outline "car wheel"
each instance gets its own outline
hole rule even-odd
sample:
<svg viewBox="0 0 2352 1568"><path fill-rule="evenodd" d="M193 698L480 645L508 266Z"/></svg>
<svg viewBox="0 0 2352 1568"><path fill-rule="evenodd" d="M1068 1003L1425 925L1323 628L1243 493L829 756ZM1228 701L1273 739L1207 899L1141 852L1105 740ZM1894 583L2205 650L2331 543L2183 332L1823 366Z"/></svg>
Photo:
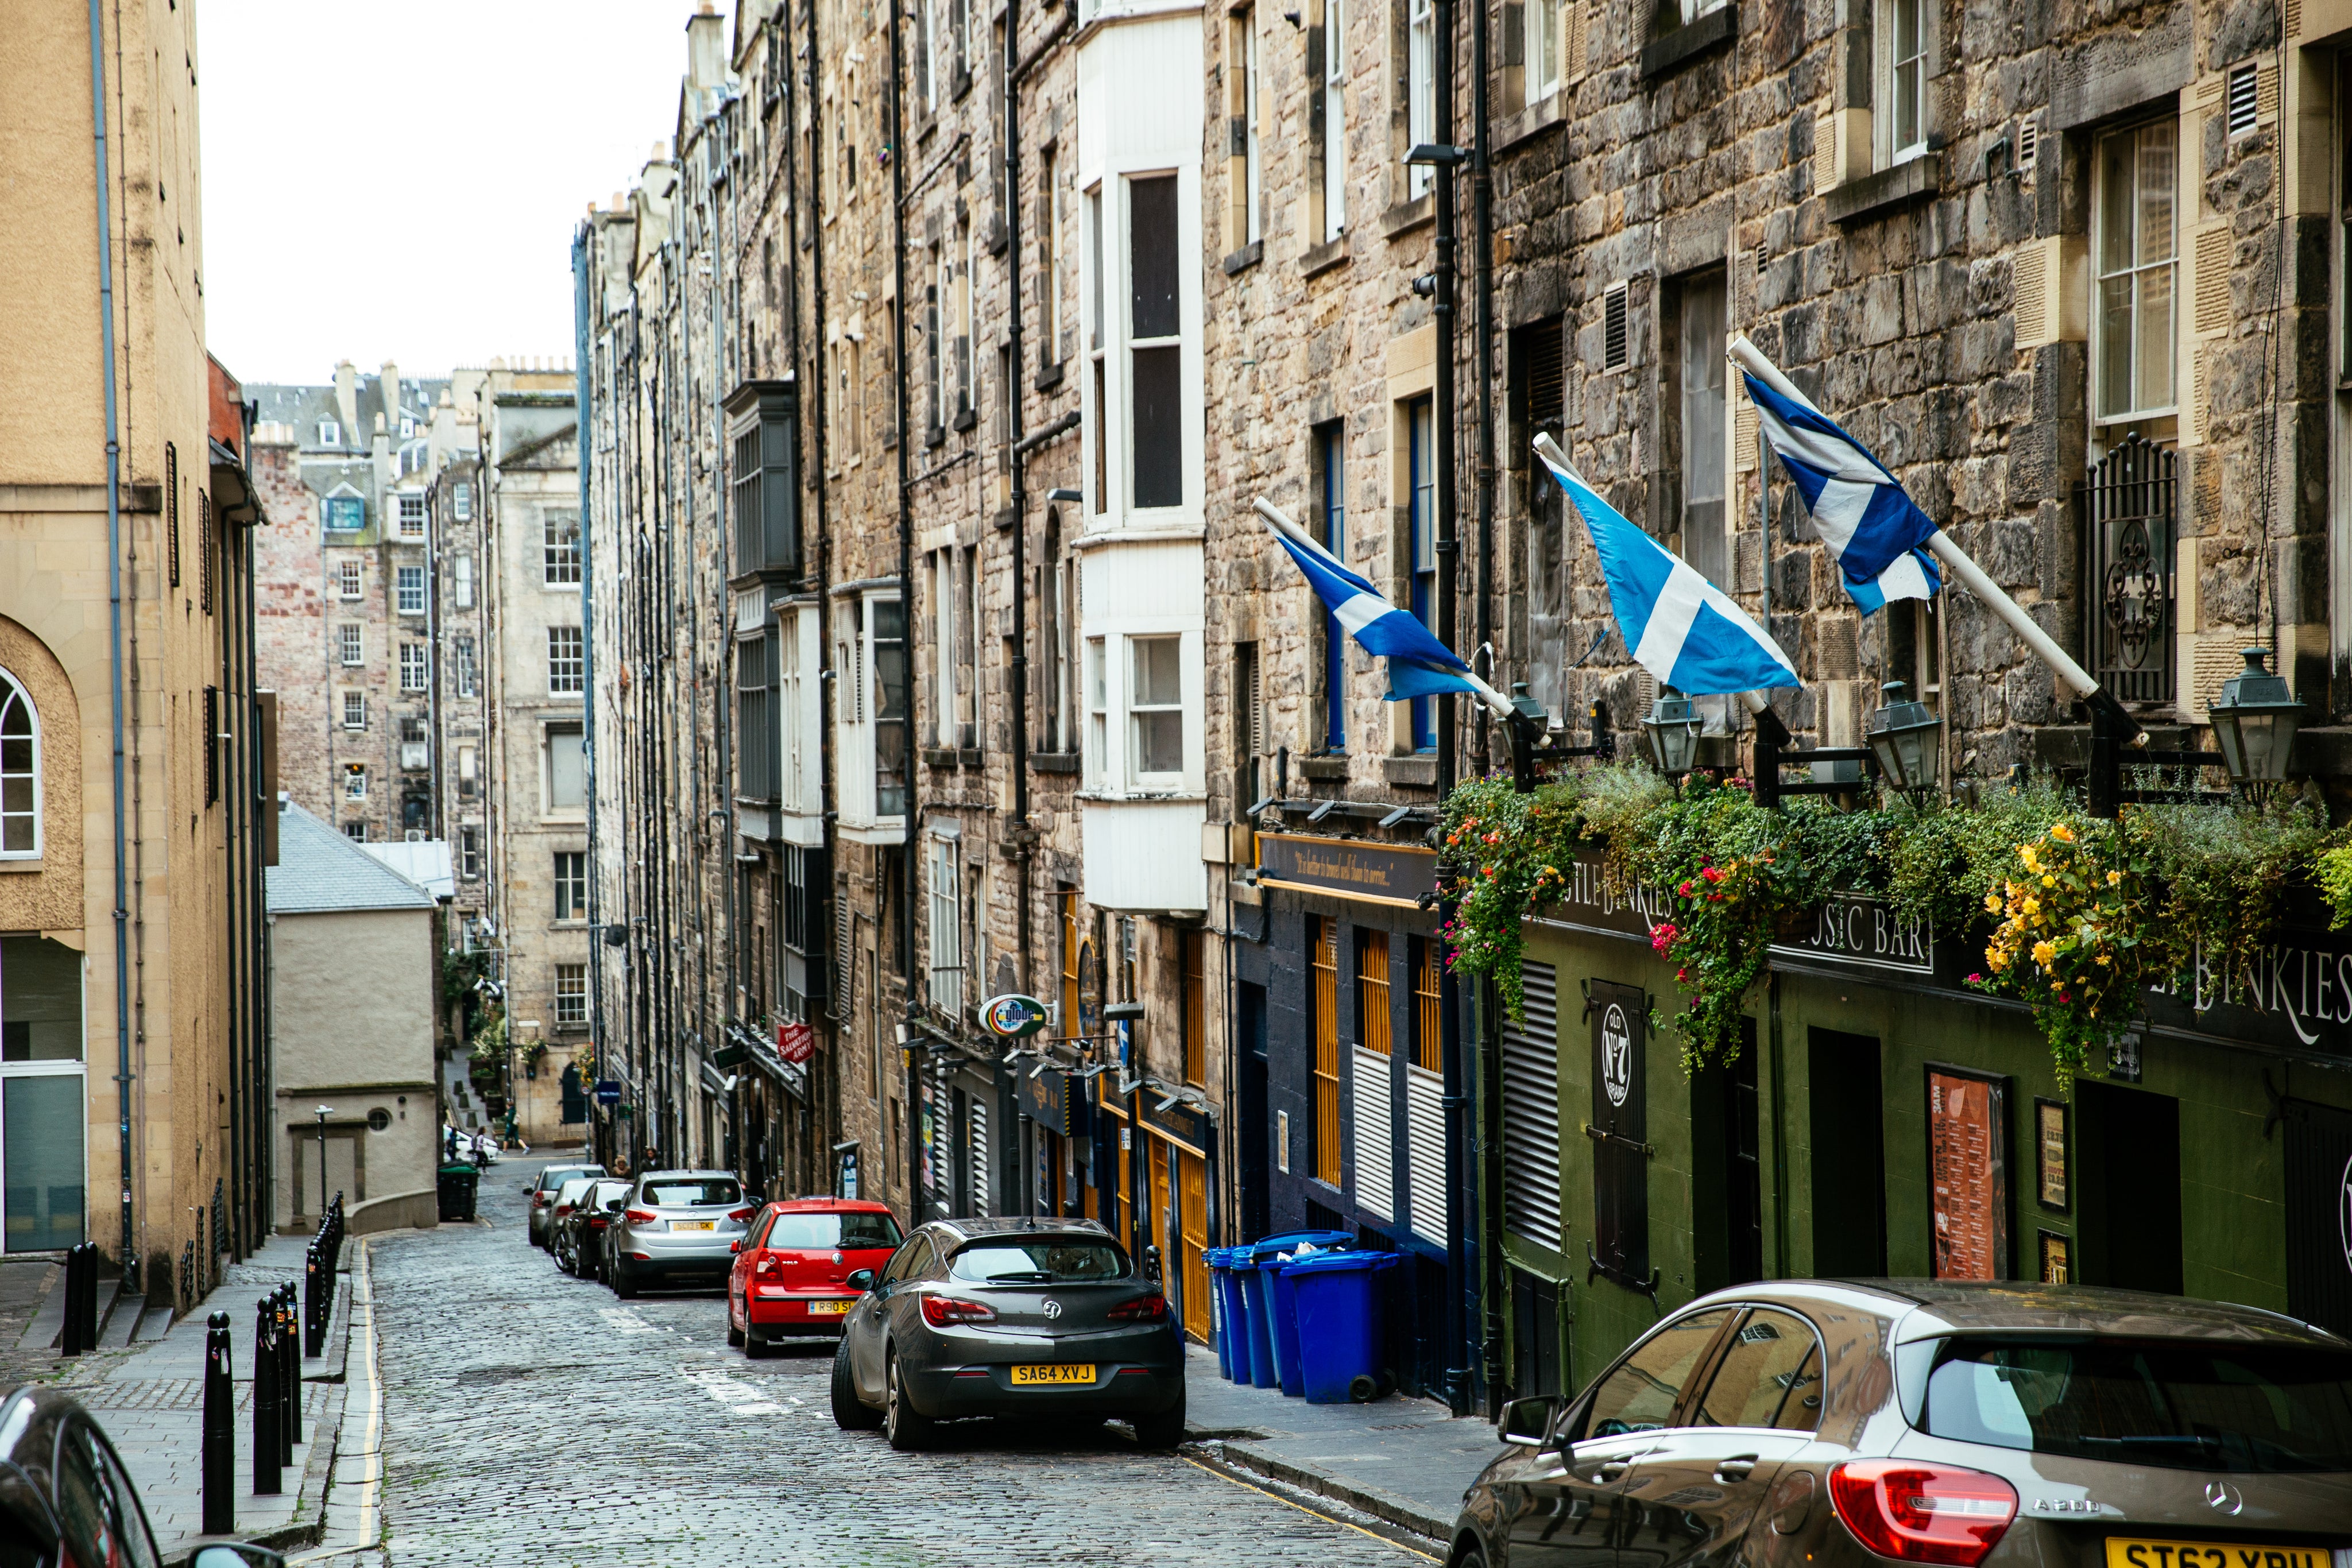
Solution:
<svg viewBox="0 0 2352 1568"><path fill-rule="evenodd" d="M879 1424L879 1416L858 1398L854 1385L848 1344L845 1337L837 1349L831 1378L831 1399L833 1415L838 1427L846 1431L871 1431Z"/></svg>
<svg viewBox="0 0 2352 1568"><path fill-rule="evenodd" d="M624 1300L636 1298L640 1287L625 1264L615 1263L611 1272L611 1286L615 1296Z"/></svg>
<svg viewBox="0 0 2352 1568"><path fill-rule="evenodd" d="M1180 1400L1172 1408L1157 1414L1135 1416L1129 1418L1139 1447L1147 1449L1163 1451L1174 1448L1183 1438L1185 1416L1184 1404Z"/></svg>
<svg viewBox="0 0 2352 1568"><path fill-rule="evenodd" d="M765 1359L772 1354L775 1348L775 1342L760 1334L756 1328L747 1327L742 1333L743 1349L747 1359Z"/></svg>
<svg viewBox="0 0 2352 1568"><path fill-rule="evenodd" d="M915 1408L906 1387L894 1349L886 1353L886 1406L884 1415L884 1434L893 1448L901 1451L917 1451L928 1446L933 1432L933 1422Z"/></svg>
<svg viewBox="0 0 2352 1568"><path fill-rule="evenodd" d="M731 1347L744 1347L747 1343L746 1330L734 1327L730 1314L730 1319L726 1337L728 1344Z"/></svg>
<svg viewBox="0 0 2352 1568"><path fill-rule="evenodd" d="M568 1275L576 1275L577 1270L571 1250L559 1242L554 1252L554 1260L560 1271Z"/></svg>

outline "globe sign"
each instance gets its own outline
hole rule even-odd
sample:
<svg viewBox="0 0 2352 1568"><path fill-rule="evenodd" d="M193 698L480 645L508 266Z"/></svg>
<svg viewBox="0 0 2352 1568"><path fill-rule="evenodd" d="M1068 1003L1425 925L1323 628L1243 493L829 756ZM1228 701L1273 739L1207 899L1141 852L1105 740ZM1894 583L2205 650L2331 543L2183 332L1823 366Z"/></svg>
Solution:
<svg viewBox="0 0 2352 1568"><path fill-rule="evenodd" d="M1033 997L1020 994L1006 994L991 998L981 1005L978 1016L982 1027L997 1038L1016 1040L1028 1038L1041 1031L1048 1019L1048 1010L1045 1003Z"/></svg>

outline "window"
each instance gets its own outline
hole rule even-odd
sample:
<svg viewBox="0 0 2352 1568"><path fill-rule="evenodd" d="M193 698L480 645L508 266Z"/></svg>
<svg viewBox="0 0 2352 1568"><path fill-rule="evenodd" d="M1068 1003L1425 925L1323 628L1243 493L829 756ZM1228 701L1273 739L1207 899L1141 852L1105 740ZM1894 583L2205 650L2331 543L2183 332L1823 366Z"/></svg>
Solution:
<svg viewBox="0 0 2352 1568"><path fill-rule="evenodd" d="M1058 514L1048 512L1038 596L1040 610L1040 641L1045 663L1043 694L1045 700L1040 750L1050 753L1065 753L1075 745L1071 711L1075 695L1070 643L1069 565L1062 558Z"/></svg>
<svg viewBox="0 0 2352 1568"><path fill-rule="evenodd" d="M471 555L458 555L452 559L452 591L455 607L459 610L471 610L474 606L474 562Z"/></svg>
<svg viewBox="0 0 2352 1568"><path fill-rule="evenodd" d="M169 586L176 588L183 582L179 491L175 444L167 443L165 450L165 474L163 485L166 518L168 569Z"/></svg>
<svg viewBox="0 0 2352 1568"><path fill-rule="evenodd" d="M1357 1040L1361 1047L1384 1057L1391 1054L1393 1042L1391 1001L1391 951L1389 933L1359 928L1356 934L1356 997Z"/></svg>
<svg viewBox="0 0 2352 1568"><path fill-rule="evenodd" d="M1728 0L1678 0L1682 25L1687 25L1701 16L1720 9Z"/></svg>
<svg viewBox="0 0 2352 1568"><path fill-rule="evenodd" d="M586 853L579 851L561 851L553 852L554 919L558 921L581 920L586 917L587 885Z"/></svg>
<svg viewBox="0 0 2352 1568"><path fill-rule="evenodd" d="M545 740L548 810L554 811L581 810L584 805L584 770L583 729L579 726L549 726Z"/></svg>
<svg viewBox="0 0 2352 1568"><path fill-rule="evenodd" d="M1640 1344L1600 1383L1590 1403L1584 1432L1567 1435L1573 1440L1656 1430L1670 1422L1686 1383L1731 1313L1731 1309L1718 1309L1689 1315L1666 1325Z"/></svg>
<svg viewBox="0 0 2352 1568"><path fill-rule="evenodd" d="M339 422L331 419L321 419L317 423L316 434L318 445L333 446L340 444L341 435Z"/></svg>
<svg viewBox="0 0 2352 1568"><path fill-rule="evenodd" d="M0 671L0 858L31 858L41 854L41 777L37 716L27 693L13 677Z"/></svg>
<svg viewBox="0 0 2352 1568"><path fill-rule="evenodd" d="M1679 329L1683 554L1695 569L1718 587L1732 587L1725 504L1726 385L1726 290L1723 274L1685 283L1680 291Z"/></svg>
<svg viewBox="0 0 2352 1568"><path fill-rule="evenodd" d="M787 810L805 806L805 747L802 705L804 700L800 612L791 611L782 615L777 635L776 680L777 747L780 759L779 795Z"/></svg>
<svg viewBox="0 0 2352 1568"><path fill-rule="evenodd" d="M584 693L584 652L582 629L576 626L548 627L548 689L551 695L579 695Z"/></svg>
<svg viewBox="0 0 2352 1568"><path fill-rule="evenodd" d="M459 877L467 880L478 879L481 874L481 831L477 825L458 828L457 873Z"/></svg>
<svg viewBox="0 0 2352 1568"><path fill-rule="evenodd" d="M959 730L957 610L958 595L955 579L956 550L951 548L934 552L929 562L934 637L932 648L934 687L932 744L944 747L957 746Z"/></svg>
<svg viewBox="0 0 2352 1568"><path fill-rule="evenodd" d="M425 610L425 568L421 565L401 565L396 568L396 612L403 615L422 615Z"/></svg>
<svg viewBox="0 0 2352 1568"><path fill-rule="evenodd" d="M1063 165L1058 154L1047 152L1043 161L1039 181L1044 201L1045 298L1041 359L1044 363L1057 364L1068 356L1074 344L1066 324L1066 258L1064 208L1060 175Z"/></svg>
<svg viewBox="0 0 2352 1568"><path fill-rule="evenodd" d="M1629 301L1627 285L1622 281L1611 285L1604 290L1602 314L1602 367L1604 371L1621 371L1630 365Z"/></svg>
<svg viewBox="0 0 2352 1568"><path fill-rule="evenodd" d="M338 597L344 601L356 601L362 599L363 592L362 564L359 560L351 559L338 562L336 571L336 585Z"/></svg>
<svg viewBox="0 0 2352 1568"><path fill-rule="evenodd" d="M1205 1084L1207 1052L1206 984L1206 932L1188 927L1178 931L1182 967L1183 1080L1187 1084Z"/></svg>
<svg viewBox="0 0 2352 1568"><path fill-rule="evenodd" d="M1329 916L1307 916L1312 983L1310 988L1313 1108L1314 1112L1312 1166L1315 1178L1337 1188L1342 1180L1339 1043L1336 1010L1337 988L1337 922Z"/></svg>
<svg viewBox="0 0 2352 1568"><path fill-rule="evenodd" d="M401 645L399 655L399 671L400 689L404 693L422 693L427 689L429 665L427 647L422 643L407 643Z"/></svg>
<svg viewBox="0 0 2352 1568"><path fill-rule="evenodd" d="M907 808L908 771L908 680L904 608L897 599L866 600L874 690L872 695L876 728L874 737L876 813L885 818L903 815Z"/></svg>
<svg viewBox="0 0 2352 1568"><path fill-rule="evenodd" d="M1086 192L1086 235L1088 287L1087 324L1092 364L1092 486L1089 513L1098 515L1108 509L1107 371L1105 354L1105 251L1102 193L1099 184Z"/></svg>
<svg viewBox="0 0 2352 1568"><path fill-rule="evenodd" d="M454 638L452 647L457 693L464 698L477 695L477 674L475 640L469 634Z"/></svg>
<svg viewBox="0 0 2352 1568"><path fill-rule="evenodd" d="M471 517L472 486L468 481L459 480L452 485L452 509L455 521L469 521Z"/></svg>
<svg viewBox="0 0 2352 1568"><path fill-rule="evenodd" d="M1917 156L1926 150L1924 89L1927 67L1927 26L1933 20L1926 0L1883 0L1880 35L1883 40L1884 100L1888 107L1887 155L1891 163Z"/></svg>
<svg viewBox="0 0 2352 1568"><path fill-rule="evenodd" d="M1433 0L1407 0L1406 147L1433 143L1435 140L1434 96L1435 36ZM1433 190L1433 167L1427 165L1407 165L1408 198L1417 200Z"/></svg>
<svg viewBox="0 0 2352 1568"><path fill-rule="evenodd" d="M1790 1314L1762 1308L1752 1310L1733 1335L1689 1421L1695 1427L1729 1427L1810 1431L1817 1427L1822 1406L1822 1376L1816 1337L1808 1322Z"/></svg>
<svg viewBox="0 0 2352 1568"><path fill-rule="evenodd" d="M736 647L737 729L736 751L738 795L751 800L768 800L776 798L779 749L776 730L776 688L780 637L774 623L768 623L758 635L738 639Z"/></svg>
<svg viewBox="0 0 2352 1568"><path fill-rule="evenodd" d="M347 839L358 842L368 842L368 826L365 821L354 819L342 823L342 831Z"/></svg>
<svg viewBox="0 0 2352 1568"><path fill-rule="evenodd" d="M356 496L331 496L324 502L325 527L331 531L348 532L362 530L365 526L365 508L363 500Z"/></svg>
<svg viewBox="0 0 2352 1568"><path fill-rule="evenodd" d="M467 745L457 747L457 781L459 800L472 800L478 796L479 781L478 747Z"/></svg>
<svg viewBox="0 0 2352 1568"><path fill-rule="evenodd" d="M1436 942L1419 936L1409 938L1409 953L1412 980L1412 1008L1411 1016L1412 1062L1427 1071L1441 1071L1442 1029L1440 960Z"/></svg>
<svg viewBox="0 0 2352 1568"><path fill-rule="evenodd" d="M1236 794L1239 800L1255 801L1265 798L1265 737L1263 665L1258 643L1252 642L1234 644L1234 747L1238 760Z"/></svg>
<svg viewBox="0 0 2352 1568"><path fill-rule="evenodd" d="M1404 404L1407 454L1409 557L1409 612L1444 639L1445 632L1438 623L1434 450L1432 399L1423 396ZM1435 747L1434 699L1423 696L1410 700L1410 720L1414 750L1430 751Z"/></svg>
<svg viewBox="0 0 2352 1568"><path fill-rule="evenodd" d="M2177 251L2177 122L2167 119L2101 137L2094 164L2094 240L2098 297L2094 306L2094 397L2096 414L2102 421L2135 417L2171 408L2175 402L2173 373Z"/></svg>
<svg viewBox="0 0 2352 1568"><path fill-rule="evenodd" d="M1526 0L1524 10L1525 41L1525 102L1536 104L1556 93L1561 83L1563 57L1561 31L1563 0Z"/></svg>
<svg viewBox="0 0 2352 1568"><path fill-rule="evenodd" d="M1321 172L1322 219L1318 243L1328 243L1340 236L1346 226L1346 174L1345 89L1347 76L1347 53L1344 28L1344 0L1324 0L1320 46L1322 57L1320 94L1315 119L1316 152Z"/></svg>
<svg viewBox="0 0 2352 1568"><path fill-rule="evenodd" d="M588 1021L586 965L580 963L558 963L555 967L553 1020L558 1028L583 1027Z"/></svg>
<svg viewBox="0 0 2352 1568"><path fill-rule="evenodd" d="M1130 736L1129 766L1136 776L1181 774L1185 762L1181 671L1181 641L1177 635L1129 638L1131 655L1129 701Z"/></svg>
<svg viewBox="0 0 2352 1568"><path fill-rule="evenodd" d="M403 492L396 497L399 536L404 538L421 539L425 536L426 515L425 497L421 493Z"/></svg>
<svg viewBox="0 0 2352 1568"><path fill-rule="evenodd" d="M575 511L550 511L543 516L543 582L549 586L578 585L582 580L580 518Z"/></svg>
<svg viewBox="0 0 2352 1568"><path fill-rule="evenodd" d="M929 916L929 996L932 1006L951 1017L961 1015L964 975L961 953L961 877L955 840L936 836L930 841L928 876Z"/></svg>
<svg viewBox="0 0 2352 1568"><path fill-rule="evenodd" d="M364 730L367 727L367 713L368 706L366 694L359 691L344 691L341 695L342 727L347 730Z"/></svg>
<svg viewBox="0 0 2352 1568"><path fill-rule="evenodd" d="M1255 7L1244 7L1233 13L1229 21L1229 114L1233 128L1230 174L1234 209L1230 225L1232 246L1236 250L1262 238L1263 171L1259 117L1260 55Z"/></svg>
<svg viewBox="0 0 2352 1568"><path fill-rule="evenodd" d="M729 404L732 457L730 481L734 516L734 572L739 575L760 570L796 576L800 570L799 518L794 470L797 396L789 388L744 394L744 401Z"/></svg>
<svg viewBox="0 0 2352 1568"><path fill-rule="evenodd" d="M1088 718L1087 753L1086 764L1089 776L1098 779L1108 766L1107 743L1107 679L1105 641L1100 638L1090 638L1086 642L1086 675Z"/></svg>
<svg viewBox="0 0 2352 1568"><path fill-rule="evenodd" d="M367 797L367 766L361 763L346 763L344 767L344 794L347 800L363 801Z"/></svg>
<svg viewBox="0 0 2352 1568"><path fill-rule="evenodd" d="M1133 506L1139 508L1178 507L1184 502L1181 330L1181 260L1177 178L1171 174L1129 180L1130 314L1130 376L1129 391Z"/></svg>
<svg viewBox="0 0 2352 1568"><path fill-rule="evenodd" d="M1346 538L1345 433L1343 421L1318 426L1314 433L1316 477L1319 487L1320 541L1334 558L1345 564L1347 553ZM1346 631L1328 606L1323 609L1321 691L1324 712L1324 749L1330 753L1345 753L1347 739Z"/></svg>
<svg viewBox="0 0 2352 1568"><path fill-rule="evenodd" d="M973 266L976 258L971 226L968 223L959 227L953 284L955 409L958 422L971 414L974 407L973 322Z"/></svg>

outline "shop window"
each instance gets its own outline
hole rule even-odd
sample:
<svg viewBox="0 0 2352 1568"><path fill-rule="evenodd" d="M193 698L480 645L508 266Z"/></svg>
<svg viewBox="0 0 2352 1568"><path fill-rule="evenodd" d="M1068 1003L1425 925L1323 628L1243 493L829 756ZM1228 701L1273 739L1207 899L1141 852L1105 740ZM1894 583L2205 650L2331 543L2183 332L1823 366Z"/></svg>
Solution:
<svg viewBox="0 0 2352 1568"><path fill-rule="evenodd" d="M1438 945L1430 938L1409 937L1409 952L1412 977L1412 1049L1413 1064L1426 1071L1441 1071L1442 1052L1441 964Z"/></svg>
<svg viewBox="0 0 2352 1568"><path fill-rule="evenodd" d="M1336 1187L1342 1181L1339 1031L1337 1015L1337 922L1328 916L1307 916L1311 977L1309 1002L1311 1015L1313 1133L1312 1166L1316 1178Z"/></svg>
<svg viewBox="0 0 2352 1568"><path fill-rule="evenodd" d="M86 1183L82 995L83 959L79 954L47 938L28 935L0 937L0 1191L5 1191L5 1229L0 1229L0 1245L9 1253L56 1251L85 1239Z"/></svg>

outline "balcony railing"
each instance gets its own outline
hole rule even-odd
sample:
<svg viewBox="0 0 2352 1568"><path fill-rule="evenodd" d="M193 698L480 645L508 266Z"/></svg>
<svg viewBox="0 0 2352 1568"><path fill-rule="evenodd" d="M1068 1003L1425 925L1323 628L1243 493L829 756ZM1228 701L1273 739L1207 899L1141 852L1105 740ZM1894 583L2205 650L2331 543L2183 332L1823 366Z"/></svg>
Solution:
<svg viewBox="0 0 2352 1568"><path fill-rule="evenodd" d="M2095 466L2077 490L2085 538L2085 617L2091 672L2118 700L2129 703L2164 703L2175 696L2175 576L2177 522L2177 455L2133 433Z"/></svg>

